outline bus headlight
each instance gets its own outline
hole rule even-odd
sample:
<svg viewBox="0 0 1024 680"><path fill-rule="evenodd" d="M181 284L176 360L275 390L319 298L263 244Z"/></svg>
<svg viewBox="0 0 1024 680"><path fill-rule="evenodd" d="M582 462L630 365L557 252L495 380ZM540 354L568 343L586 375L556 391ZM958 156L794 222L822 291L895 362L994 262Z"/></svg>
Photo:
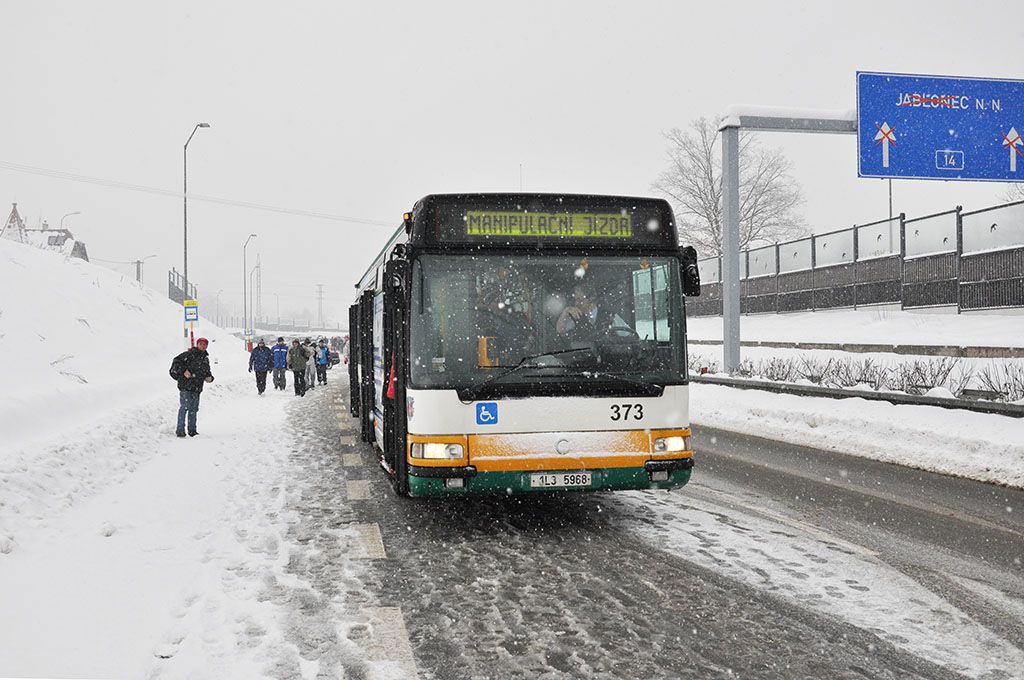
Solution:
<svg viewBox="0 0 1024 680"><path fill-rule="evenodd" d="M464 457L464 450L462 444L450 443L429 443L411 443L411 457L423 459L459 459Z"/></svg>
<svg viewBox="0 0 1024 680"><path fill-rule="evenodd" d="M654 441L654 451L657 453L666 453L686 451L690 449L690 437L686 436L668 436L670 437L656 438Z"/></svg>

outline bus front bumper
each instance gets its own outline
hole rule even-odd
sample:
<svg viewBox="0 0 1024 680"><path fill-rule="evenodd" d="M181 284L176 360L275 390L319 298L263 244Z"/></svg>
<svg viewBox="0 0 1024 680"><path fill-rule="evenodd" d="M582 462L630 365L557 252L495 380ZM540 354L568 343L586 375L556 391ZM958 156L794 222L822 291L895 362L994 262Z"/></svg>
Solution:
<svg viewBox="0 0 1024 680"><path fill-rule="evenodd" d="M453 467L433 467L409 466L409 492L412 497L458 495L480 495L532 493L571 492L653 489L673 489L685 485L689 480L694 460L690 457L677 459L647 461L643 467L610 468L587 470L568 470L563 472L575 473L584 472L591 474L591 485L584 487L536 487L531 484L532 471L494 471L480 472L473 465Z"/></svg>

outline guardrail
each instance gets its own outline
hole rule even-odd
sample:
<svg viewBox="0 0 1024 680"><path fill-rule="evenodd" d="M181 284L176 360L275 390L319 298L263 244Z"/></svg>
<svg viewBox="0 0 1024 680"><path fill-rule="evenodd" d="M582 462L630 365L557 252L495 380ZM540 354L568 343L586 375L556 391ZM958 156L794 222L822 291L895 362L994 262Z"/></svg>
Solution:
<svg viewBox="0 0 1024 680"><path fill-rule="evenodd" d="M888 353L915 356L942 356L956 358L972 358L976 359L999 358L1024 358L1024 347L1001 347L937 345L863 343L832 343L810 342L768 341L741 341L741 347L753 347L810 350L828 350L855 353ZM713 346L722 344L722 340L704 340L688 338L687 343L691 345Z"/></svg>
<svg viewBox="0 0 1024 680"><path fill-rule="evenodd" d="M858 398L901 405L912 405L935 406L947 409L959 410L1002 415L1017 418L1024 418L1024 405L982 401L967 401L962 399L919 396L902 393L880 392L784 383L719 376L699 375L690 375L691 382L762 391L800 396L822 397L835 399Z"/></svg>

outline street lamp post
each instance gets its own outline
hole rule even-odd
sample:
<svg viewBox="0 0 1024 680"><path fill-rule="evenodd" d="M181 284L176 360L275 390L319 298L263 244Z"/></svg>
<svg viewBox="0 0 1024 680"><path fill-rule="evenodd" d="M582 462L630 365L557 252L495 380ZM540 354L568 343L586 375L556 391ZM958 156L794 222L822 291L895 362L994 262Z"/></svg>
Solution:
<svg viewBox="0 0 1024 680"><path fill-rule="evenodd" d="M257 271L260 265L256 265L250 270L248 279L249 281L249 304L250 324L249 322L250 329L254 330L255 322L257 319L255 318L256 310L253 301L255 294L255 289L253 285L253 276Z"/></svg>
<svg viewBox="0 0 1024 680"><path fill-rule="evenodd" d="M60 223L60 227L63 231L64 227L64 222L67 217L76 215L80 215L82 213L79 211L75 211L66 214L61 217Z"/></svg>
<svg viewBox="0 0 1024 680"><path fill-rule="evenodd" d="M219 297L223 290L224 289L219 289L215 295L215 301L216 307L215 316L216 322L215 320L216 325L221 326L221 319L219 313Z"/></svg>
<svg viewBox="0 0 1024 680"><path fill-rule="evenodd" d="M199 128L210 128L209 123L201 122L196 124L192 132L189 136L184 145L183 156L183 169L184 173L183 190L183 215L184 255L183 272L184 288L183 293L186 300L190 297L189 286L187 248L188 244L187 229L187 151L188 145L194 135Z"/></svg>
<svg viewBox="0 0 1024 680"><path fill-rule="evenodd" d="M246 256L246 249L248 244L251 239L257 237L256 233L251 233L248 237L243 246L243 327L243 332L247 345L249 341L247 323L246 319L248 314L246 305L247 301L246 299L247 289L246 289L248 270Z"/></svg>

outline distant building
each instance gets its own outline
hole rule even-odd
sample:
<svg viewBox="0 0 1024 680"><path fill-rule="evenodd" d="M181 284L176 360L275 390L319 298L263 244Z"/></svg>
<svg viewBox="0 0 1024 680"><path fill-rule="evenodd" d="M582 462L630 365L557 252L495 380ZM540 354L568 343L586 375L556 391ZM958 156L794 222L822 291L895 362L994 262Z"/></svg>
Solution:
<svg viewBox="0 0 1024 680"><path fill-rule="evenodd" d="M0 231L0 237L46 250L50 250L88 261L87 249L84 243L75 239L73 235L69 230L62 228L53 229L49 227L45 221L37 228L27 228L17 209L17 203L12 203L12 210L6 223Z"/></svg>

